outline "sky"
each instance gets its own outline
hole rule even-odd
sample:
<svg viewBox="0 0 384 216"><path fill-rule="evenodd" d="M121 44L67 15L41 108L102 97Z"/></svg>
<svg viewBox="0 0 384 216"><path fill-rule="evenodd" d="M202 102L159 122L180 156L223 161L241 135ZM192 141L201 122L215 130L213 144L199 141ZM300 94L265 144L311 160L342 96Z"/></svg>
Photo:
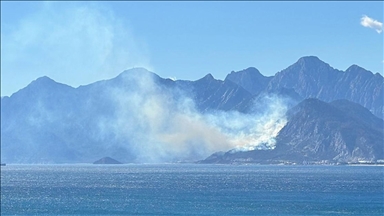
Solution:
<svg viewBox="0 0 384 216"><path fill-rule="evenodd" d="M210 73L217 79L223 80L228 73L255 66L263 75L271 76L294 63L302 56L317 56L336 69L345 70L351 65L356 64L374 73L383 73L383 1L371 2L320 2L288 2L229 2L163 2L159 1L131 2L59 2L27 1L17 2L1 1L1 96L9 96L26 86L38 77L47 76L58 82L76 87L100 80L113 78L125 70L136 67L143 67L165 78L188 80L197 80Z"/></svg>

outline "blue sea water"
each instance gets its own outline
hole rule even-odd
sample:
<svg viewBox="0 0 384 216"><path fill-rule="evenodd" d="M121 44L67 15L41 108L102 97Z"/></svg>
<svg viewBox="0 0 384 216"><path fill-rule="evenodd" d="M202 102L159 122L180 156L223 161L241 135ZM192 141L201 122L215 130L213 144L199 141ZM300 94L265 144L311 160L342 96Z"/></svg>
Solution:
<svg viewBox="0 0 384 216"><path fill-rule="evenodd" d="M371 215L384 215L384 166L305 166L217 165L164 164L162 165L8 165L1 168L1 215L8 215Z"/></svg>

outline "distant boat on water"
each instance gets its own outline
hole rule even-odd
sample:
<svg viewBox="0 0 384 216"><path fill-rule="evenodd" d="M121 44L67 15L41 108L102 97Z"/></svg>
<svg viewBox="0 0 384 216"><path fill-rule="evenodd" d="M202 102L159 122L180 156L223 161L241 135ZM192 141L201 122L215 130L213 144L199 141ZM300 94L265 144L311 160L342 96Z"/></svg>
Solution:
<svg viewBox="0 0 384 216"><path fill-rule="evenodd" d="M5 163L1 163L1 166L6 166L6 164Z"/></svg>

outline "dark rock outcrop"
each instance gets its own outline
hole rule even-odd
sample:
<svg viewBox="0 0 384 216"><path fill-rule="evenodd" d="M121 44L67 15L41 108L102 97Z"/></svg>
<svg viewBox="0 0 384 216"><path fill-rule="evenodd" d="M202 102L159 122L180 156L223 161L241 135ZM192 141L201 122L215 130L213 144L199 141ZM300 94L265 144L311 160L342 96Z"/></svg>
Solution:
<svg viewBox="0 0 384 216"><path fill-rule="evenodd" d="M122 163L112 158L108 157L104 157L92 163L95 164L122 164Z"/></svg>

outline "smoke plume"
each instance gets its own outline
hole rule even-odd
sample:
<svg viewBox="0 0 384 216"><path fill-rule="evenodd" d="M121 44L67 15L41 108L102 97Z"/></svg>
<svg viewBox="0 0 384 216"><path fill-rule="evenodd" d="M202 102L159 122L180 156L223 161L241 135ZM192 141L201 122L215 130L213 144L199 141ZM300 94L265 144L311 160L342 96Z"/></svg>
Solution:
<svg viewBox="0 0 384 216"><path fill-rule="evenodd" d="M150 73L139 70L135 73L124 73L121 77L125 85L108 89L109 94L113 97L113 101L116 111L114 118L100 120L99 127L102 135L109 132L122 141L125 148L129 148L137 157L136 162L157 162L186 161L202 159L217 151L245 151L259 149L273 149L275 145L275 138L280 130L287 122L285 117L286 107L283 99L273 96L265 97L260 104L264 109L258 112L246 114L235 111L219 111L204 113L198 111L194 102L188 94L176 88L171 89L157 83L155 75Z"/></svg>

